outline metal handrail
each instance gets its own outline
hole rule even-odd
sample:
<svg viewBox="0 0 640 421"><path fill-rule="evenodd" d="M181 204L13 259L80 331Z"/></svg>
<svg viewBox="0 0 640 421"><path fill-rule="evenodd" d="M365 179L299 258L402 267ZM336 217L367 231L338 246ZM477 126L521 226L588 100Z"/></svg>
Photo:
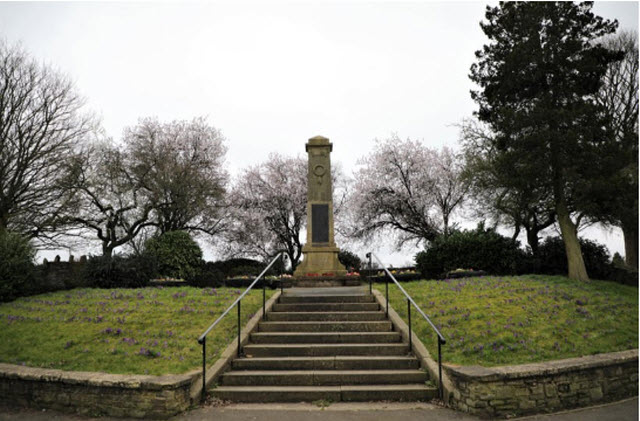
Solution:
<svg viewBox="0 0 640 421"><path fill-rule="evenodd" d="M243 293L208 327L203 334L199 336L197 340L202 346L202 400L206 400L206 337L210 332L230 311L233 307L237 305L237 355L241 357L242 353L240 335L241 337L241 300L255 285L279 258L282 256L286 257L285 252L279 252L268 265L255 279ZM263 289L263 320L266 316L266 297L265 284L264 281L262 285Z"/></svg>
<svg viewBox="0 0 640 421"><path fill-rule="evenodd" d="M369 260L368 264L369 268L369 285L370 293L372 288L371 282L372 258L374 258L386 273L390 279L394 282L407 299L408 323L409 330L408 337L410 351L412 348L412 337L411 314L411 303L415 308L430 325L437 335L438 339L438 364L439 386L439 395L442 400L443 395L442 370L441 345L447 344L443 335L430 319L415 302L413 299L404 289L391 273L373 252L370 252L365 255ZM388 282L385 276L386 304L386 314L388 318L389 305Z"/></svg>

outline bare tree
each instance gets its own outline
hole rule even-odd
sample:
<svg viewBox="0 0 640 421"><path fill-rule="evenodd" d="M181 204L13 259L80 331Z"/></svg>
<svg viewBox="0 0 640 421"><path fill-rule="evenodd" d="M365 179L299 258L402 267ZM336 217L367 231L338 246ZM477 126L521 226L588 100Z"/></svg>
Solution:
<svg viewBox="0 0 640 421"><path fill-rule="evenodd" d="M150 217L152 207L142 183L143 178L139 178L140 175L131 169L131 163L126 154L111 141L98 141L86 147L70 161L65 180L71 190L75 191L73 207L68 219L85 231L91 232L101 243L103 256L111 257L114 249L130 242L146 227L151 225Z"/></svg>
<svg viewBox="0 0 640 421"><path fill-rule="evenodd" d="M78 143L93 127L92 118L79 112L84 102L74 89L73 84L68 78L37 62L19 46L9 46L6 41L0 40L0 231L8 229L42 241L53 240L56 235L56 230L63 222L62 216L71 196L65 185L60 183L62 168Z"/></svg>
<svg viewBox="0 0 640 421"><path fill-rule="evenodd" d="M398 234L397 243L399 247L408 241L429 242L445 231L448 232L452 213L462 202L467 189L459 176L460 167L454 154L449 149L439 153L426 147L419 142L408 139L404 142L395 135L388 139L377 143L376 149L358 162L363 166L355 174L355 181L350 200L353 211L352 219L354 236L365 240L383 232L391 232Z"/></svg>
<svg viewBox="0 0 640 421"><path fill-rule="evenodd" d="M433 151L433 164L435 171L435 184L434 192L435 198L443 223L442 233L446 238L449 234L450 228L450 219L455 210L461 207L466 199L469 188L469 182L461 176L464 169L464 157L445 146L439 151Z"/></svg>
<svg viewBox="0 0 640 421"><path fill-rule="evenodd" d="M125 130L124 143L133 163L133 169L147 192L148 198L153 207L153 224L162 233L175 230L182 230L214 236L222 232L225 228L227 209L224 198L228 175L224 167L224 158L226 151L223 135L203 118L197 118L190 121L176 121L169 123L160 123L157 119L147 118L139 121L138 125Z"/></svg>
<svg viewBox="0 0 640 421"><path fill-rule="evenodd" d="M300 158L288 158L272 153L266 162L249 168L241 175L232 192L230 201L233 205L233 228L229 230L226 254L232 254L259 257L265 259L280 251L286 251L294 271L300 260L302 247L300 233L306 222L307 186L307 161Z"/></svg>

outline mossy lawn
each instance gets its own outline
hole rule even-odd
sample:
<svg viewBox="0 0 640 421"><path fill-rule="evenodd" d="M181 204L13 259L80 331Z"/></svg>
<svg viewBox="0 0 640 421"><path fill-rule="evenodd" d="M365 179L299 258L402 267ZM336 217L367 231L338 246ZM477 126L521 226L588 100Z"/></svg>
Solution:
<svg viewBox="0 0 640 421"><path fill-rule="evenodd" d="M445 336L447 342L442 348L444 361L452 364L492 366L518 364L568 358L638 348L638 288L602 281L579 282L560 276L527 275L511 277L498 277L492 276L452 280L407 282L402 285ZM417 312L412 312L413 329L427 347L433 357L437 358L437 344L433 330ZM407 301L395 285L389 285L390 301L393 307L406 322L407 318ZM384 294L384 284L375 287Z"/></svg>
<svg viewBox="0 0 640 421"><path fill-rule="evenodd" d="M76 289L22 298L0 305L0 362L30 366L82 371L97 371L109 373L156 374L183 373L201 366L201 348L196 339L243 291L232 288L203 289L188 287L170 288L152 287L133 289ZM236 310L234 309L207 337L207 359L212 363L236 335ZM251 291L242 301L242 326L246 324L252 315L262 308L262 291ZM274 293L267 290L267 299Z"/></svg>

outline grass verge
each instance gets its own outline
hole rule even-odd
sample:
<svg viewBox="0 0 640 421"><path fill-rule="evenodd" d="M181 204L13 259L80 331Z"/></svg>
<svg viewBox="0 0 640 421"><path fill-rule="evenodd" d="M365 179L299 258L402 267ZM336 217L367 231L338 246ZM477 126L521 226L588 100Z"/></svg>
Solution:
<svg viewBox="0 0 640 421"><path fill-rule="evenodd" d="M530 363L638 348L638 289L610 282L593 280L588 282L575 281L560 276L525 275L513 277L483 277L438 281L418 281L401 284L445 336L447 343L442 347L443 361L451 364L492 366ZM433 356L437 358L437 345L435 333L417 312L412 312L413 329ZM406 299L395 285L389 285L391 305L406 322L408 317ZM384 294L384 285L375 287Z"/></svg>
<svg viewBox="0 0 640 421"><path fill-rule="evenodd" d="M232 288L203 289L188 287L171 288L155 287L132 289L77 289L28 297L0 305L0 362L40 367L80 371L95 371L124 374L155 374L183 373L201 366L201 348L196 339L243 291ZM235 309L207 336L207 357L211 364L236 336L236 311ZM242 301L242 326L262 307L262 291L251 291ZM267 290L267 299L274 293Z"/></svg>

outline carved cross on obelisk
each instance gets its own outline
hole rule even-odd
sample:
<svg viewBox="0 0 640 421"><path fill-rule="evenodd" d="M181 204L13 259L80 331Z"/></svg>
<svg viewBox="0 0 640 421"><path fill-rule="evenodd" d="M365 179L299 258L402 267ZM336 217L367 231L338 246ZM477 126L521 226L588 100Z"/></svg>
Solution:
<svg viewBox="0 0 640 421"><path fill-rule="evenodd" d="M307 240L302 250L304 259L294 273L294 277L320 276L324 275L343 276L348 272L338 259L339 248L335 244L334 235L332 189L330 156L332 145L328 138L317 136L310 139L306 145L306 150L308 154L308 191L307 214Z"/></svg>

